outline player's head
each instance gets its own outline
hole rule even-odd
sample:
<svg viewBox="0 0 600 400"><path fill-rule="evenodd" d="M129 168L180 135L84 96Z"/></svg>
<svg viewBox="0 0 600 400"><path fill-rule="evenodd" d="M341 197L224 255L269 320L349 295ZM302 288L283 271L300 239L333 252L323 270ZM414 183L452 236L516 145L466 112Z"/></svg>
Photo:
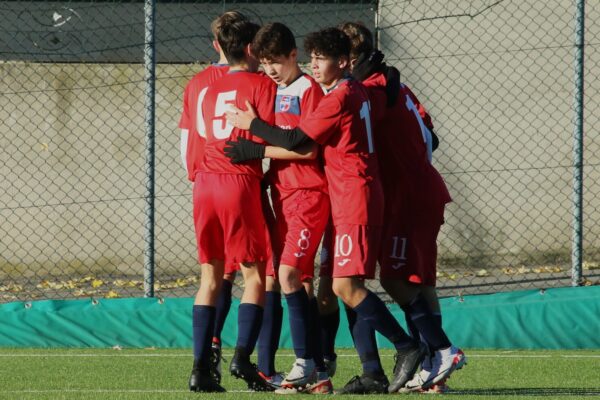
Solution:
<svg viewBox="0 0 600 400"><path fill-rule="evenodd" d="M224 13L212 21L211 26L211 30L213 37L212 44L216 51L221 54L221 58L225 58L222 51L218 41L218 35L220 31L223 24L229 24L233 23L237 21L246 21L248 20L243 14L238 11L232 10Z"/></svg>
<svg viewBox="0 0 600 400"><path fill-rule="evenodd" d="M350 53L351 45L348 36L338 28L332 27L308 34L304 42L305 52L311 56L311 69L315 80L326 88L330 87L347 73L349 66Z"/></svg>
<svg viewBox="0 0 600 400"><path fill-rule="evenodd" d="M288 27L280 23L271 23L262 27L257 33L252 44L252 50L254 54L262 64L266 74L279 85L286 85L295 79L299 72L299 68L297 64L297 49L294 35Z"/></svg>
<svg viewBox="0 0 600 400"><path fill-rule="evenodd" d="M362 55L366 56L372 53L374 49L373 37L371 32L364 24L357 22L346 22L338 26L349 38L351 43L350 58L351 69L355 65L359 57Z"/></svg>
<svg viewBox="0 0 600 400"><path fill-rule="evenodd" d="M258 68L258 62L251 52L251 44L257 31L259 30L259 25L246 20L240 21L226 22L221 25L217 37L220 46L224 54L231 66L244 65L251 71L256 71Z"/></svg>

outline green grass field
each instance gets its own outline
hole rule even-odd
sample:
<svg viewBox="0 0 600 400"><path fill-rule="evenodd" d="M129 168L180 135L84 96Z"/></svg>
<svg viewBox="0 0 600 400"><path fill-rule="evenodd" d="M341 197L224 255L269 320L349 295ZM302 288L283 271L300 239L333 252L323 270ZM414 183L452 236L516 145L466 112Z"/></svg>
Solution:
<svg viewBox="0 0 600 400"><path fill-rule="evenodd" d="M224 385L230 393L218 395L189 393L186 387L191 361L190 350L152 350L44 349L0 349L0 399L205 399L214 398L242 400L280 398L281 394L247 393L244 382L231 378L227 372L224 377ZM572 399L600 397L600 351L491 351L467 350L468 366L454 374L448 383L452 390L451 394L439 395L417 394L393 396L408 396L412 398L438 396L448 396L464 399ZM340 387L360 371L360 363L352 349L339 351L338 372L334 379L334 386ZM293 360L292 353L286 349L278 352L277 365L280 370L288 370ZM394 352L385 350L382 354L385 370L391 372ZM343 396L366 399L381 398L381 394L370 396ZM225 358L231 357L231 350L224 350Z"/></svg>

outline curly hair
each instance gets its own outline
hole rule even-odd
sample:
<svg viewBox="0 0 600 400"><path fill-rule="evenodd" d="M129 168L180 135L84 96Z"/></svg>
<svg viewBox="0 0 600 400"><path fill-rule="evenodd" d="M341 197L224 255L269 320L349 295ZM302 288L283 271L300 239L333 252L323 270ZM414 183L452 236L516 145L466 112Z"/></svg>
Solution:
<svg viewBox="0 0 600 400"><path fill-rule="evenodd" d="M351 45L350 55L351 59L357 59L362 54L369 54L374 51L373 36L371 32L364 24L358 22L346 22L339 25L339 29L343 31L350 39Z"/></svg>
<svg viewBox="0 0 600 400"><path fill-rule="evenodd" d="M343 56L348 57L350 56L351 45L350 40L346 34L341 30L332 26L331 28L326 28L319 31L308 34L304 41L304 47L307 54L311 54L313 53L329 57L338 58Z"/></svg>
<svg viewBox="0 0 600 400"><path fill-rule="evenodd" d="M252 49L255 56L259 59L263 59L272 60L277 57L281 56L285 57L289 56L292 50L296 49L296 44L294 36L292 32L288 27L281 23L271 23L262 27L257 33L252 43Z"/></svg>

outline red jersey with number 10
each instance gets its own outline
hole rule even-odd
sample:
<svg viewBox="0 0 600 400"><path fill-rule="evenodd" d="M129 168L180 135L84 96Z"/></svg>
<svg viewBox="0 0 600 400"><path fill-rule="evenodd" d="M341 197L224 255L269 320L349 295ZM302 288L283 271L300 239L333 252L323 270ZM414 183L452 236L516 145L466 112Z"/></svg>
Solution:
<svg viewBox="0 0 600 400"><path fill-rule="evenodd" d="M221 64L213 64L196 74L189 82L184 90L183 101L183 110L179 124L179 128L188 130L188 138L186 155L188 179L193 182L196 173L203 158L205 142L205 132L198 133L198 118L202 116L198 111L198 102L200 93L212 83L227 73L229 66Z"/></svg>
<svg viewBox="0 0 600 400"><path fill-rule="evenodd" d="M383 194L379 176L378 163L374 148L371 125L369 100L367 90L361 83L351 79L344 79L321 100L317 109L300 122L299 128L310 137L322 146L334 225L346 224L359 225L381 226L383 222Z"/></svg>
<svg viewBox="0 0 600 400"><path fill-rule="evenodd" d="M236 140L241 137L261 143L265 143L260 138L252 136L249 131L236 128L227 122L224 114L233 105L245 111L248 100L256 112L258 117L270 124L274 124L274 103L276 95L276 84L264 75L243 71L229 71L228 74L214 82L206 91L204 95L200 94L200 101L206 139L205 152L203 160L200 166L200 171L215 173L253 175L259 177L263 177L262 160L253 160L240 164L233 164L224 153L225 142L229 140Z"/></svg>
<svg viewBox="0 0 600 400"><path fill-rule="evenodd" d="M303 74L286 87L278 87L275 105L275 124L279 127L285 129L292 129L299 125L301 120L314 111L324 95L323 90L310 76ZM289 192L301 189L327 191L327 184L321 161L319 158L312 160L282 160L272 159L270 163L270 169L268 174L271 178L271 182L275 185L280 192Z"/></svg>

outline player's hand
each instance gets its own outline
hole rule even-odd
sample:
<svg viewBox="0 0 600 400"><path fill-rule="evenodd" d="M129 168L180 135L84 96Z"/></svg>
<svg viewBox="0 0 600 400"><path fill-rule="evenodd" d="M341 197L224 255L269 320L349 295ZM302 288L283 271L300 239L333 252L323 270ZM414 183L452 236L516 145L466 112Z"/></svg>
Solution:
<svg viewBox="0 0 600 400"><path fill-rule="evenodd" d="M236 141L226 141L226 145L224 148L224 153L231 161L234 164L242 163L249 160L263 159L265 152L265 145L259 144L247 139L241 137Z"/></svg>
<svg viewBox="0 0 600 400"><path fill-rule="evenodd" d="M229 111L225 113L227 119L230 124L237 128L245 130L249 130L251 123L253 119L257 118L256 113L249 101L246 101L246 111L239 109L235 106L231 106Z"/></svg>

